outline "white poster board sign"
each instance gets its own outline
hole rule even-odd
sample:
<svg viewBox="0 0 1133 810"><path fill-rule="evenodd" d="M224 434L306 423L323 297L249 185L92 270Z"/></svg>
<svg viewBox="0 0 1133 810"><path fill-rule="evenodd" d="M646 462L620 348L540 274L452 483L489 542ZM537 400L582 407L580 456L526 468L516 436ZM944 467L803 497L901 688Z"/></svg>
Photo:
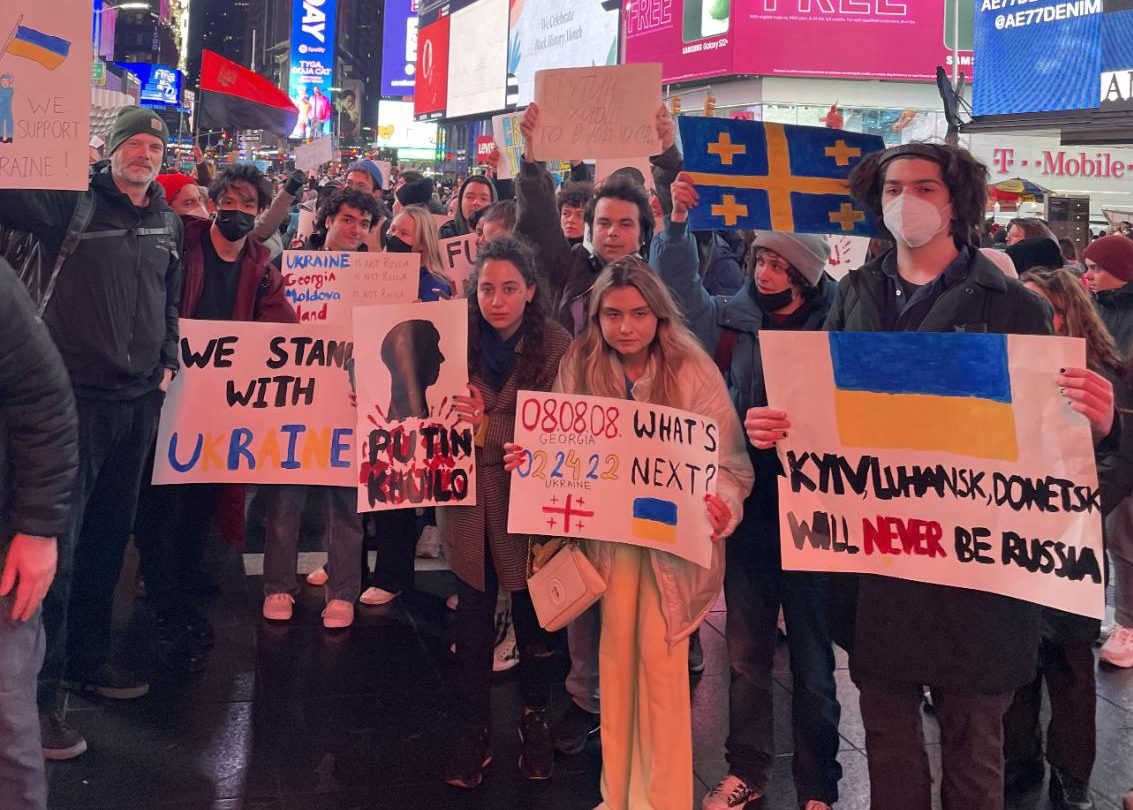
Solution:
<svg viewBox="0 0 1133 810"><path fill-rule="evenodd" d="M472 233L466 235L440 240L439 244L446 275L454 282L453 292L457 297L465 297L469 292L467 285L473 272L478 252L476 234Z"/></svg>
<svg viewBox="0 0 1133 810"><path fill-rule="evenodd" d="M523 149L524 141L519 125L522 117L522 113L507 113L492 117L493 140L500 153L500 159L497 168L497 179L504 180L513 179L519 170Z"/></svg>
<svg viewBox="0 0 1133 810"><path fill-rule="evenodd" d="M418 295L419 254L405 254L335 251L288 251L282 253L282 269L285 285L285 295L302 322L324 322L341 324L349 328L351 322L351 311L354 306L412 302Z"/></svg>
<svg viewBox="0 0 1133 810"><path fill-rule="evenodd" d="M331 136L323 136L308 143L297 146L294 152L294 161L297 169L310 172L315 171L320 167L334 159L333 140Z"/></svg>

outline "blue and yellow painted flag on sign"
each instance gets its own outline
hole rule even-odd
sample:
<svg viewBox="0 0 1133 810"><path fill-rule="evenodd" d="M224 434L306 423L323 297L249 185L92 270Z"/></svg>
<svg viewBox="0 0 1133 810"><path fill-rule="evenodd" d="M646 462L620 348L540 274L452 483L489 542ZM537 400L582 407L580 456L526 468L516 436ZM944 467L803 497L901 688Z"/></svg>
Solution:
<svg viewBox="0 0 1133 810"><path fill-rule="evenodd" d="M881 137L830 129L724 119L680 116L679 123L686 171L692 173L700 201L690 215L690 230L752 229L802 233L831 233L861 236L875 235L875 224L849 196L847 179L851 170L865 155L885 149Z"/></svg>
<svg viewBox="0 0 1133 810"><path fill-rule="evenodd" d="M948 452L977 458L1017 461L1019 454L1014 417L1006 335L973 333L865 333L835 332L828 335L835 387L835 410L839 438L846 446Z"/></svg>
<svg viewBox="0 0 1133 810"><path fill-rule="evenodd" d="M46 34L23 25L18 24L5 51L9 54L30 59L52 71L64 62L69 53L70 42L62 38Z"/></svg>
<svg viewBox="0 0 1133 810"><path fill-rule="evenodd" d="M675 543L677 539L678 506L670 501L646 497L634 498L632 509L632 533L635 537L659 543Z"/></svg>

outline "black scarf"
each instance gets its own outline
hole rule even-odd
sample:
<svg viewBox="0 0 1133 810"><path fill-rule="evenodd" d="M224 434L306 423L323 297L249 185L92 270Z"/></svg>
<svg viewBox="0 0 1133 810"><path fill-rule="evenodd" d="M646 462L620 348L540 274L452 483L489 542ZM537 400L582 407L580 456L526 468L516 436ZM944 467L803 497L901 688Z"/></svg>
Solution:
<svg viewBox="0 0 1133 810"><path fill-rule="evenodd" d="M507 340L502 339L497 331L485 320L481 319L479 346L482 370L487 381L495 391L500 391L505 384L514 366L516 357L515 348L525 332L526 323L521 323L519 329Z"/></svg>
<svg viewBox="0 0 1133 810"><path fill-rule="evenodd" d="M796 329L804 325L815 309L822 304L821 296L817 295L809 299L805 299L799 308L785 317L776 317L774 313L767 312L763 307L757 292L753 279L749 277L747 283L749 287L749 294L764 315L762 328L766 329L789 330Z"/></svg>

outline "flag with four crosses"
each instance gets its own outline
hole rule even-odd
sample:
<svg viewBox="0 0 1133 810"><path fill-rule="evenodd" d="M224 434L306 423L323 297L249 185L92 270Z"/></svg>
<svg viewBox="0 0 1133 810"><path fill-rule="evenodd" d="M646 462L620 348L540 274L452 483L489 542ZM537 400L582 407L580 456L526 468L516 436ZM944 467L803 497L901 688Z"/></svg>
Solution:
<svg viewBox="0 0 1133 810"><path fill-rule="evenodd" d="M849 196L847 179L851 170L865 155L886 148L880 137L831 129L725 119L681 116L678 120L686 170L692 174L700 200L690 215L690 230L724 230L747 229L871 236L875 234L875 223Z"/></svg>

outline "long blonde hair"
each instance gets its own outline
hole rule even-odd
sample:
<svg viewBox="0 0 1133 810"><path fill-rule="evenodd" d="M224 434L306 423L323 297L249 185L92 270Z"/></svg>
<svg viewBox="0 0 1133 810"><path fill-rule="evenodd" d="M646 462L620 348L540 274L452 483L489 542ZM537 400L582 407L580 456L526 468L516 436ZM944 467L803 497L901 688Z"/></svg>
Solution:
<svg viewBox="0 0 1133 810"><path fill-rule="evenodd" d="M407 206L400 211L398 215L404 215L409 217L415 222L415 251L420 253L422 264L431 275L447 284L454 295L458 294L451 279L447 275L444 270L444 265L438 241L438 226L432 214L422 206Z"/></svg>
<svg viewBox="0 0 1133 810"><path fill-rule="evenodd" d="M625 374L617 351L607 343L602 333L600 321L601 304L606 293L614 289L626 287L636 287L658 321L656 334L648 349L654 370L649 399L650 403L680 407L685 401L681 396L681 371L687 361L698 358L707 364L712 362L695 337L683 323L682 315L668 290L647 263L635 256L627 256L608 265L600 274L591 289L587 327L572 344L562 361L580 389L572 393L621 398L625 398Z"/></svg>

